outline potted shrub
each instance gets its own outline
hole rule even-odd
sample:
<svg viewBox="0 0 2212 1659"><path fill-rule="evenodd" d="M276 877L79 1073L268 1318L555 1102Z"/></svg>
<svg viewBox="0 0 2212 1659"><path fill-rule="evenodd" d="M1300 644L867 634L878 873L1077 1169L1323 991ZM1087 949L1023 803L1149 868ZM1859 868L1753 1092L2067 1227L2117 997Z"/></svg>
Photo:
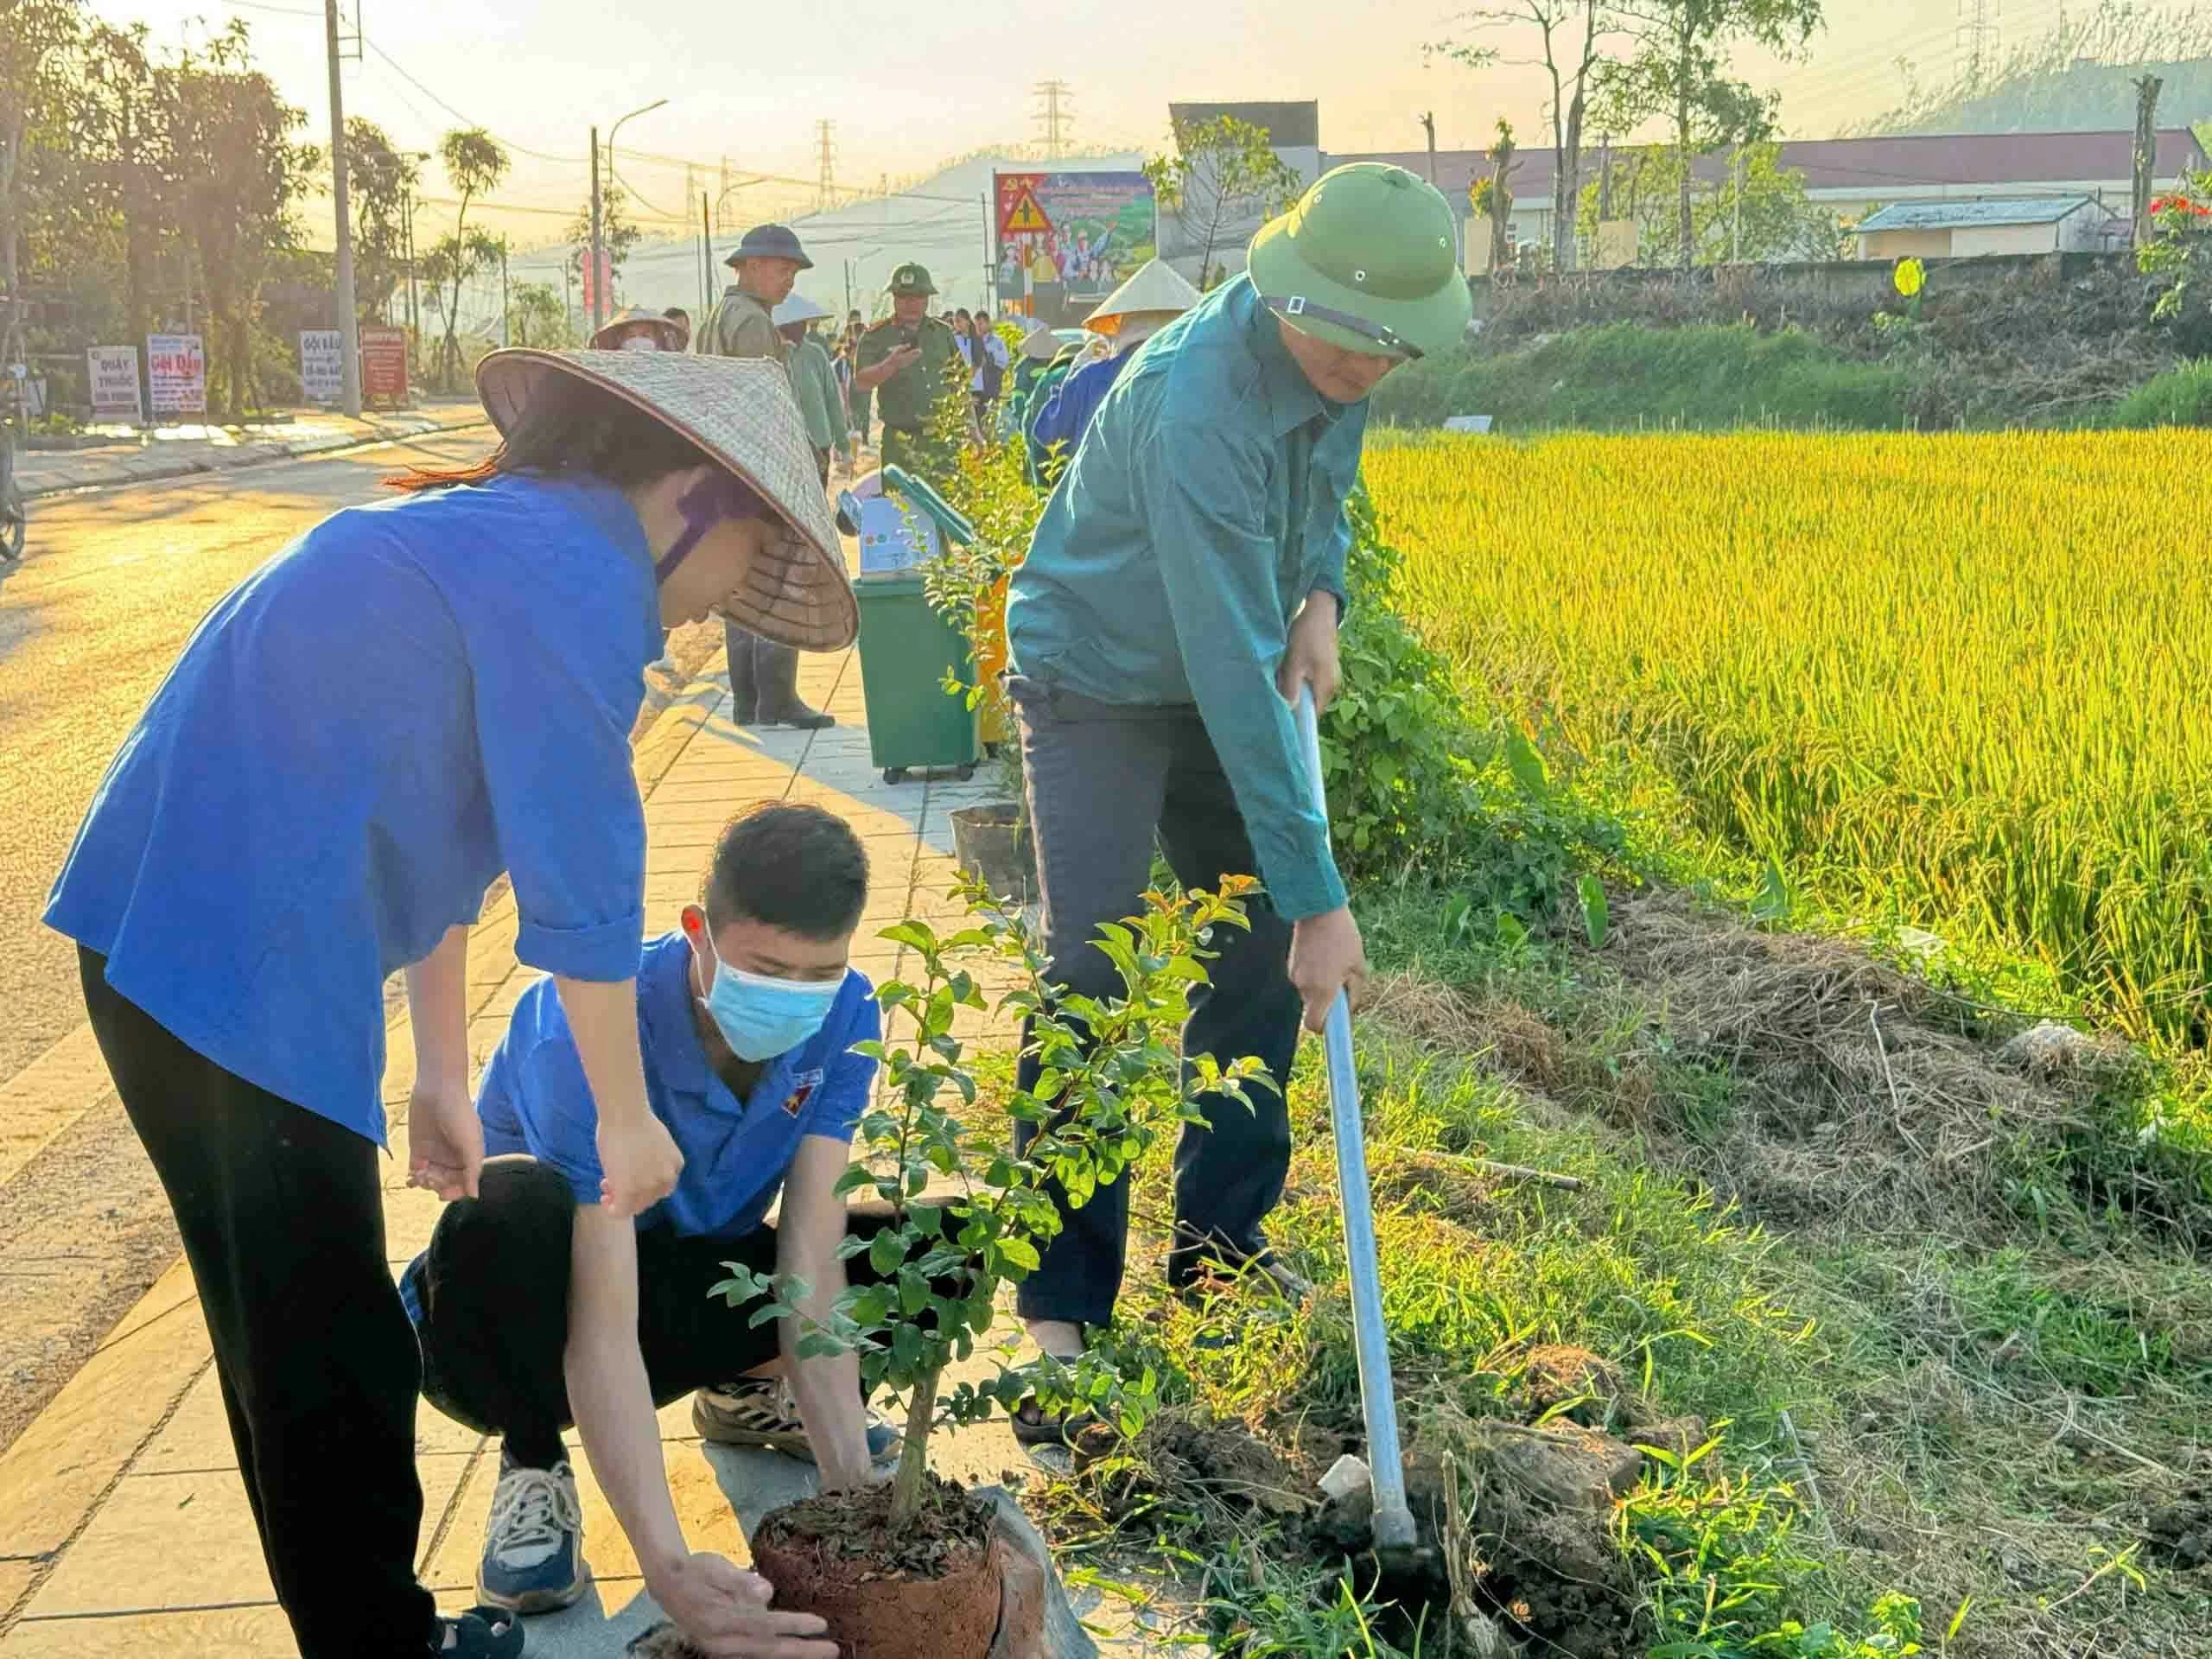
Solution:
<svg viewBox="0 0 2212 1659"><path fill-rule="evenodd" d="M867 1155L848 1173L846 1192L872 1188L897 1217L866 1249L879 1282L848 1290L827 1321L804 1329L801 1353L858 1352L866 1386L905 1396L905 1444L888 1484L809 1498L765 1516L752 1541L755 1568L775 1586L777 1606L822 1614L851 1659L984 1659L998 1621L1001 1589L991 1549L992 1506L930 1471L931 1435L942 1425L977 1423L1033 1395L1053 1412L1079 1403L1134 1435L1154 1406L1153 1379L1121 1380L1102 1359L1004 1367L988 1384L940 1387L947 1366L969 1357L995 1327L1000 1289L1033 1269L1060 1219L1044 1184L1056 1179L1077 1205L1141 1155L1163 1128L1204 1121L1192 1099L1211 1089L1236 1095L1266 1073L1257 1059L1196 1059L1186 1084L1178 1040L1215 926L1247 925L1239 899L1249 880L1224 883L1225 893L1147 894L1145 913L1103 930L1100 943L1119 969L1123 994L1104 1001L1049 991L1039 940L977 884L963 883L973 925L947 938L915 919L883 932L918 957L920 974L880 988L887 1039L867 1047L884 1066L887 1099L861 1125ZM1001 1014L1027 1017L1043 1068L1034 1089L1011 1096L1008 1116L1048 1128L1018 1160L1007 1148L1003 1125L977 1128L962 1118L978 1094L953 1024L957 1009L988 1007L983 985L964 963L981 957L1010 967L1015 987L997 1002ZM804 1285L736 1267L713 1292L757 1321L799 1315Z"/></svg>

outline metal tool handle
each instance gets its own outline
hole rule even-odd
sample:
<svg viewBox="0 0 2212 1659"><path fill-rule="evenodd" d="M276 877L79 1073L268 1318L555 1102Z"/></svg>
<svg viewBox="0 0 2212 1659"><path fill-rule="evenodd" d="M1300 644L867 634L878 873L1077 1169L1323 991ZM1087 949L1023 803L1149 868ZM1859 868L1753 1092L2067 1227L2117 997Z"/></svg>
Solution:
<svg viewBox="0 0 2212 1659"><path fill-rule="evenodd" d="M1410 1548L1415 1543L1415 1530L1406 1497L1393 1382L1382 1313L1370 1181L1347 996L1340 989L1329 1011L1324 1031L1332 1126L1338 1172L1358 1367L1373 1493L1372 1537L1377 1549ZM1310 685L1300 687L1296 715L1313 803L1325 821L1327 812L1315 708Z"/></svg>

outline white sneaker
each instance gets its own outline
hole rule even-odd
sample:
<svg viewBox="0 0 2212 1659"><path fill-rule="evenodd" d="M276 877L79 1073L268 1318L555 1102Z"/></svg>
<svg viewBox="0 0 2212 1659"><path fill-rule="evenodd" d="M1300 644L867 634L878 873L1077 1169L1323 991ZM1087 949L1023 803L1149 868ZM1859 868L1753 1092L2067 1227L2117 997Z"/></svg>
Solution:
<svg viewBox="0 0 2212 1659"><path fill-rule="evenodd" d="M521 1614L542 1613L568 1607L581 1599L590 1584L590 1573L581 1554L582 1525L580 1504L572 1465L564 1460L549 1471L511 1465L503 1452L501 1475L493 1497L477 1580L477 1597L485 1604Z"/></svg>

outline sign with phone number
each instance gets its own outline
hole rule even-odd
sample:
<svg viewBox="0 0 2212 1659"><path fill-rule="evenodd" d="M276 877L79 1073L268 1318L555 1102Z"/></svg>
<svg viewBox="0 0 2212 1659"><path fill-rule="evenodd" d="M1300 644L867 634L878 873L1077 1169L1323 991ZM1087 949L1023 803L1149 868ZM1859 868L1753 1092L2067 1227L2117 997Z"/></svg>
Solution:
<svg viewBox="0 0 2212 1659"><path fill-rule="evenodd" d="M205 413L207 406L207 374L202 337L197 334L148 336L148 361L151 411L154 416Z"/></svg>

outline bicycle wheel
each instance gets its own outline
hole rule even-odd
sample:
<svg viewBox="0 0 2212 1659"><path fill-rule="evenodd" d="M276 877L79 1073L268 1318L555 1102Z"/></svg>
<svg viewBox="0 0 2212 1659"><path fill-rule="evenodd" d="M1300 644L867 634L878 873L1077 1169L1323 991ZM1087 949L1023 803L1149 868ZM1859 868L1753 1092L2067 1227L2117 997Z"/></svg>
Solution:
<svg viewBox="0 0 2212 1659"><path fill-rule="evenodd" d="M0 562L13 563L22 558L27 537L27 505L20 489L11 482L6 487L4 499L0 499Z"/></svg>

